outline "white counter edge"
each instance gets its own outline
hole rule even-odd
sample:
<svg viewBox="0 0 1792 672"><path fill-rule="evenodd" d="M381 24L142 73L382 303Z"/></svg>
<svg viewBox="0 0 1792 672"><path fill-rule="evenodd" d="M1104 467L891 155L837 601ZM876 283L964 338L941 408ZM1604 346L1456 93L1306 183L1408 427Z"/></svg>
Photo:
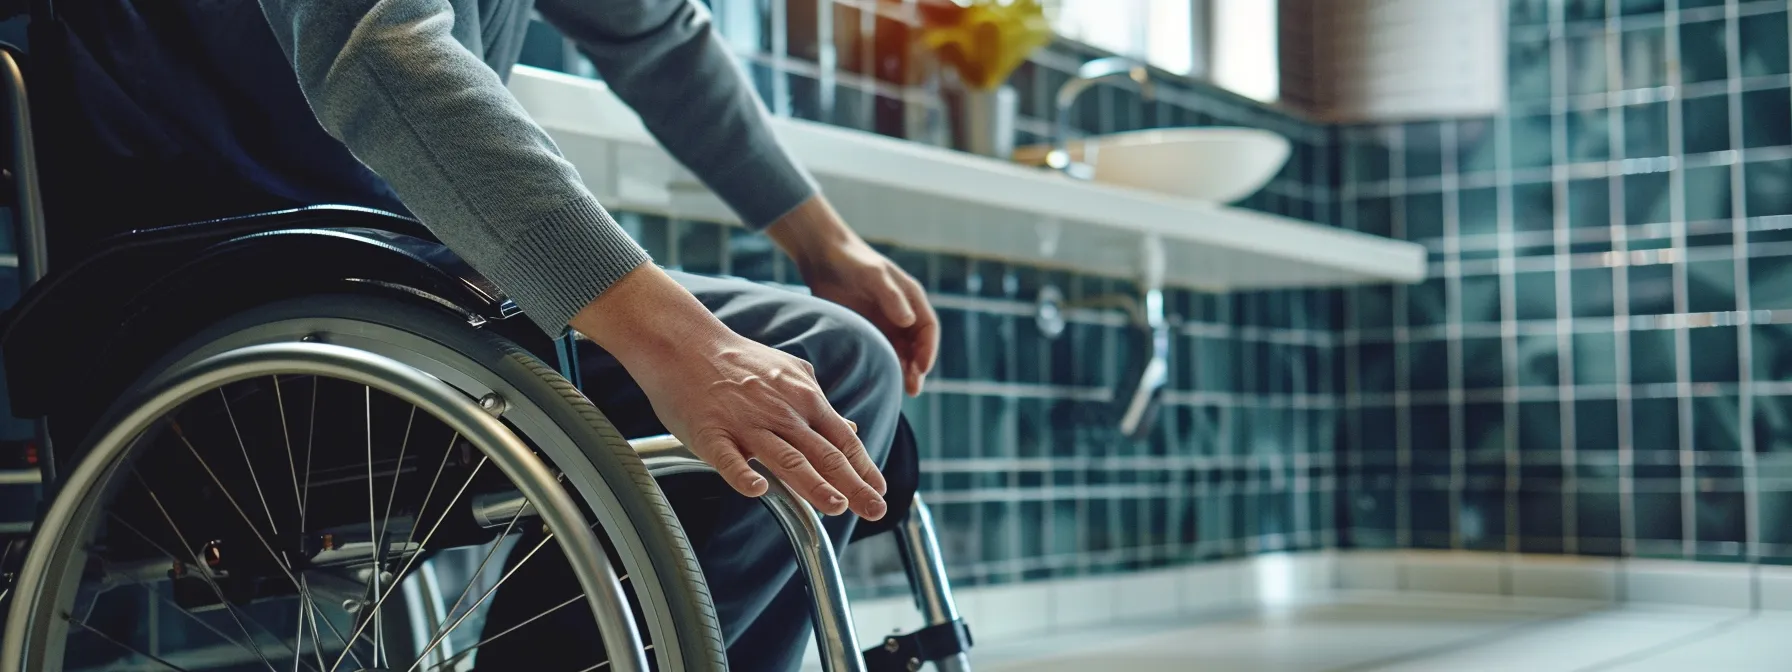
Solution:
<svg viewBox="0 0 1792 672"><path fill-rule="evenodd" d="M931 197L1137 236L1142 242L1153 237L1169 247L1188 246L1324 271L1325 284L1416 282L1426 277L1426 251L1419 245L1243 209L1073 180L1041 170L863 132L780 117L773 122L777 134L820 180L842 179L912 197ZM594 166L593 154L568 151L607 206L724 221L732 220L726 209L665 156L636 115L601 82L536 68L518 67L509 86L533 117L564 144L608 143L609 166ZM936 226L933 234L906 241L902 230L879 230L887 242L1031 261L1109 275L1128 275L1107 257L1098 264L1077 263L1076 250L1017 255L1013 245L983 246L971 232L943 244ZM1278 285L1263 278L1231 280L1209 274L1197 283L1208 289L1240 289ZM658 192L617 186L621 181L658 182ZM1175 268L1166 280L1177 285Z"/></svg>

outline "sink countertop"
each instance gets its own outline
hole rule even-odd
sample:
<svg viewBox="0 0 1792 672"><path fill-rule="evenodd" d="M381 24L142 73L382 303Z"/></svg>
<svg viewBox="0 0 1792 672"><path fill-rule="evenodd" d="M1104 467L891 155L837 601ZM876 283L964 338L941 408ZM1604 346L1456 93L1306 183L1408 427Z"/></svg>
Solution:
<svg viewBox="0 0 1792 672"><path fill-rule="evenodd" d="M957 253L1063 268L1089 274L1134 278L1144 269L1161 266L1165 284L1211 291L1421 281L1426 275L1426 253L1419 245L1253 211L1075 180L1034 168L819 123L780 118L772 122L779 136L820 182L832 203L865 238L916 249ZM637 116L599 81L534 68L517 67L509 86L523 105L552 136L605 207L709 221L738 222L731 212L656 144Z"/></svg>

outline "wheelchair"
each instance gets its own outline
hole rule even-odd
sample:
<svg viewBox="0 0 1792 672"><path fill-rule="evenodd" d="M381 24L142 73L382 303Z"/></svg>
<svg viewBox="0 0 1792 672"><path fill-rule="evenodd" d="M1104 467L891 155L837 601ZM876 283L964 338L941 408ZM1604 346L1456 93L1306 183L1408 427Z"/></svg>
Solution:
<svg viewBox="0 0 1792 672"><path fill-rule="evenodd" d="M480 659L480 649L561 608L589 612L596 631L554 634L601 643L602 656L584 670L726 670L721 631L689 542L655 479L711 470L671 437L626 440L575 386L571 339L551 340L525 322L500 290L473 272L413 220L360 208L320 206L122 233L73 263L46 274L48 242L26 80L13 50L0 50L11 142L10 179L25 294L7 315L0 341L16 416L40 419L38 449L46 500L30 538L9 541L0 560L0 672L103 670L487 671L543 668L548 661ZM784 528L809 588L818 650L829 671L969 670L970 633L956 611L927 508L918 495L894 532L927 627L860 652L834 550L816 512L767 474L773 488L762 500ZM528 562L564 561L576 579L547 611L494 632L484 617L509 577Z"/></svg>

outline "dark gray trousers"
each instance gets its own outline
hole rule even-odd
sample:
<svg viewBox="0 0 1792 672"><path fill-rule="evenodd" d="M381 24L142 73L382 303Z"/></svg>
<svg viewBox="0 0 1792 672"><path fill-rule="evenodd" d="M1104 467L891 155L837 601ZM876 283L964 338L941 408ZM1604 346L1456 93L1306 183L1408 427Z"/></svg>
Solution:
<svg viewBox="0 0 1792 672"><path fill-rule="evenodd" d="M736 494L717 477L702 475L663 480L662 484L689 536L704 572L722 625L731 670L784 672L798 669L811 630L807 598L791 549L780 527L760 503ZM903 393L900 364L884 336L863 317L831 302L750 281L670 273L736 333L810 361L830 402L839 413L858 424L860 437L876 462L884 465L897 430ZM529 661L529 669L551 672L582 670L596 661L590 643L575 633L588 632L590 616L568 608L482 648L479 669L509 661ZM635 438L665 433L642 391L610 354L583 341L577 354L585 392L626 437ZM565 590L534 590L567 580L563 562L542 563L538 557L512 578L494 598L485 630L493 635L554 605L544 600ZM850 513L824 521L837 550L843 549L858 519Z"/></svg>

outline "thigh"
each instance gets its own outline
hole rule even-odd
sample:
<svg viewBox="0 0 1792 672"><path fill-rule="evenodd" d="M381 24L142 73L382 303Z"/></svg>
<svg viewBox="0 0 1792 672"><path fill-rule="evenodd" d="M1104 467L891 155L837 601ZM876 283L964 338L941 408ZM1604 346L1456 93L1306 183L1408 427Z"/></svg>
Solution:
<svg viewBox="0 0 1792 672"><path fill-rule="evenodd" d="M860 438L881 464L896 430L902 395L901 368L887 339L863 317L837 304L795 291L734 278L719 278L668 270L668 274L688 290L734 332L755 341L805 359L815 366L817 381L837 411L860 426ZM586 393L627 438L636 438L665 433L665 428L654 415L643 391L612 355L588 341L581 341L576 352Z"/></svg>

